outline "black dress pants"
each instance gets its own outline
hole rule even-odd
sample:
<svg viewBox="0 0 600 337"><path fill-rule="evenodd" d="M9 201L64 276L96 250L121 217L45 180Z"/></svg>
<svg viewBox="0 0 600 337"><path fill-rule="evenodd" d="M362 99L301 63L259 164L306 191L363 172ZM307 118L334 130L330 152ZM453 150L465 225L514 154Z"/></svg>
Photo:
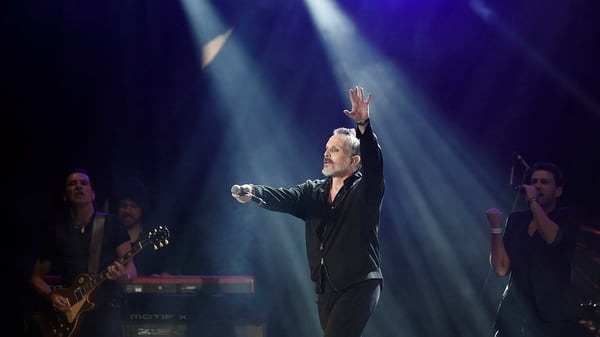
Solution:
<svg viewBox="0 0 600 337"><path fill-rule="evenodd" d="M324 337L360 337L368 321L379 301L381 290L382 280L378 279L366 280L340 291L335 291L326 283L323 288L321 294L318 294L317 301L318 310L321 327L324 332Z"/></svg>

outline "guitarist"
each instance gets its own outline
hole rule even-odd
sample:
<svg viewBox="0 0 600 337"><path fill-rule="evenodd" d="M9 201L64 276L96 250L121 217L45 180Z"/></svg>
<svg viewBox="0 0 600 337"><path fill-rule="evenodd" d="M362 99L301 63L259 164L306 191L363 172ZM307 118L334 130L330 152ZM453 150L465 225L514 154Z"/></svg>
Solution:
<svg viewBox="0 0 600 337"><path fill-rule="evenodd" d="M115 261L132 249L127 231L116 217L97 212L94 205L95 193L88 173L78 167L67 172L65 183L64 198L66 209L64 221L51 228L38 252L33 268L31 278L32 288L49 303L48 310L40 314L40 326L44 337L108 337L123 337L122 317L120 312L121 292L120 283L125 283L138 276L133 259L124 264ZM104 276L103 282L99 282L84 298L82 302L74 299L68 290L75 290L83 276L91 277L97 273ZM96 258L97 268L96 273L90 273L89 267L92 241L92 233L99 243L100 253ZM45 280L45 276L50 272L59 274L64 288L52 290ZM68 330L55 331L56 321L67 322ZM99 233L93 229L103 228ZM63 317L72 317L66 321Z"/></svg>

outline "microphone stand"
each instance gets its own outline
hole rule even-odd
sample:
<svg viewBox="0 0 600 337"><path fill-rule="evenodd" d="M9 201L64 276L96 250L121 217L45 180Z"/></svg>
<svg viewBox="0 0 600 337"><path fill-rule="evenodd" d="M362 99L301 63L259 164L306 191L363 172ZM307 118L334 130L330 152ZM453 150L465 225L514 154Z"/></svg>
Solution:
<svg viewBox="0 0 600 337"><path fill-rule="evenodd" d="M519 188L524 184L526 177L527 172L530 167L523 157L515 152L513 152L513 158L511 166L510 173L509 182L511 187L517 191L514 199L512 205L511 210L508 214L512 213L516 209L516 205L522 193L519 192ZM525 169L522 174L519 185L515 185L514 182L515 162L514 159L518 159ZM479 295L480 301L483 297L484 291L487 286L490 276L492 272L491 264L488 270L482 286L480 290Z"/></svg>
<svg viewBox="0 0 600 337"><path fill-rule="evenodd" d="M513 184L514 176L514 160L511 169L511 175L510 179L511 185L517 192L513 201L513 202L510 213L509 214L513 212L516 208L517 201L518 201L522 193L521 192L521 187L525 182L526 177L528 172L530 168L530 166L521 155L517 154L515 159L518 159L525 169L522 174L519 185L515 185Z"/></svg>

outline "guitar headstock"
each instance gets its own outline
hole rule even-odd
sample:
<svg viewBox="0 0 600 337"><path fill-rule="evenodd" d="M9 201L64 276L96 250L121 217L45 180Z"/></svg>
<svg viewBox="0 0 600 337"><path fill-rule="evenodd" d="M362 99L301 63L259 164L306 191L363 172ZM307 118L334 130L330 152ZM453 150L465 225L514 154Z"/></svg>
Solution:
<svg viewBox="0 0 600 337"><path fill-rule="evenodd" d="M170 231L167 227L163 226L159 226L150 231L147 235L148 242L152 244L154 251L164 247L169 244Z"/></svg>

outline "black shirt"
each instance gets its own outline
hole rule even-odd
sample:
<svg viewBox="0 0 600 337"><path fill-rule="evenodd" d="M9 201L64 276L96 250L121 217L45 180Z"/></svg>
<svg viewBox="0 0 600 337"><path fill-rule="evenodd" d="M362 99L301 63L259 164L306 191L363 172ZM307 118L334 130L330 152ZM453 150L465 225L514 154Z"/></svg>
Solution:
<svg viewBox="0 0 600 337"><path fill-rule="evenodd" d="M503 301L502 311L507 310L514 310L506 307L507 303L519 302L527 306L541 318L546 321L554 321L574 318L576 306L571 300L570 296L571 266L575 252L579 224L576 214L572 208L562 207L554 210L547 215L560 227L556 239L552 244L546 243L537 231L531 237L528 233L528 227L533 218L530 210L511 213L507 221L506 230L503 240L511 265L511 271L508 291ZM512 297L521 297L513 301Z"/></svg>
<svg viewBox="0 0 600 337"><path fill-rule="evenodd" d="M54 272L61 276L61 281L64 287L70 287L74 283L77 276L84 273L88 275L88 268L91 240L96 213L89 222L84 231L74 227L69 219L51 228L49 236L44 241L39 257L41 261L51 261ZM128 233L117 217L107 214L104 226L99 264L99 272L118 259L116 247L129 240ZM94 293L94 303L100 306L112 301L121 294L120 286L116 281L105 279Z"/></svg>
<svg viewBox="0 0 600 337"><path fill-rule="evenodd" d="M380 214L384 191L383 162L381 149L369 123L363 135L356 129L360 143L362 170L347 178L331 205L327 201L331 183L330 176L326 179L308 180L291 188L277 188L261 185L254 185L254 194L266 201L260 206L270 210L288 213L305 221L306 248L312 280L318 283L325 272L333 290L341 290L366 279L382 279L379 239Z"/></svg>

